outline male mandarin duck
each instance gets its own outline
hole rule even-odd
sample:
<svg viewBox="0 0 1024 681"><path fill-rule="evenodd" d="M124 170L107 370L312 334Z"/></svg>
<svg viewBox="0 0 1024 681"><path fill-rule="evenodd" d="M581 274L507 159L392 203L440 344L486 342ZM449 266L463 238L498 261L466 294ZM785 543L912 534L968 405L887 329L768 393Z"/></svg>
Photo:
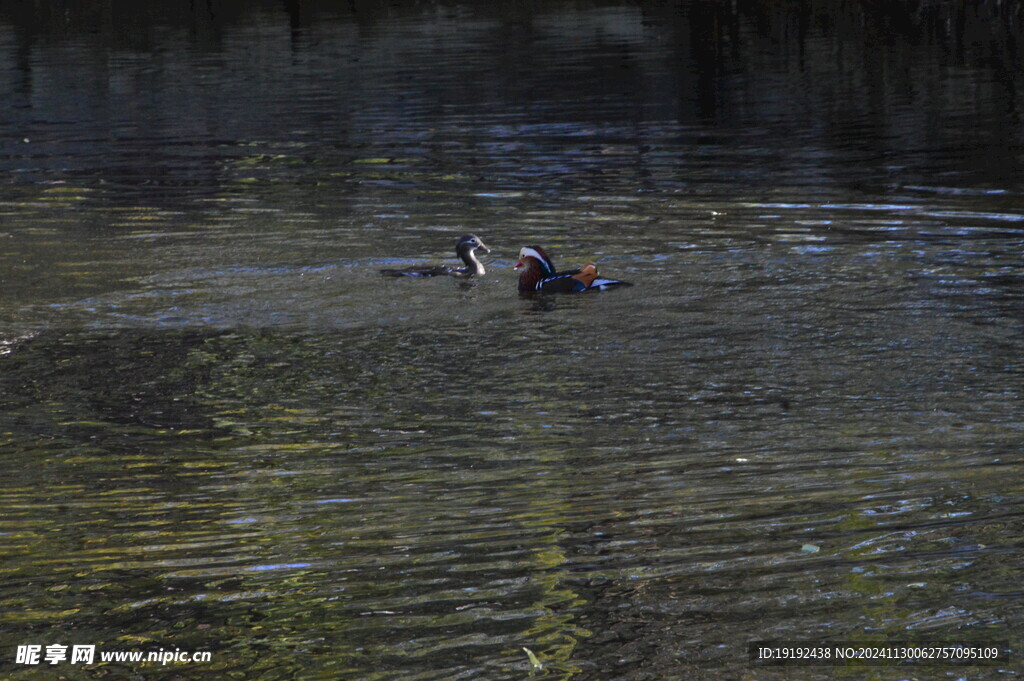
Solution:
<svg viewBox="0 0 1024 681"><path fill-rule="evenodd" d="M422 277L445 276L463 277L482 276L486 273L482 263L476 258L475 251L479 249L489 254L490 250L477 235L467 234L459 238L456 244L456 255L465 263L466 267L437 266L406 269L383 269L379 271L385 276L404 277Z"/></svg>
<svg viewBox="0 0 1024 681"><path fill-rule="evenodd" d="M551 258L539 246L529 246L521 249L518 263L513 267L517 270L523 268L519 279L518 288L521 293L537 292L554 293L563 293L602 290L619 286L631 286L630 282L601 278L596 267L592 262L574 271L556 272Z"/></svg>

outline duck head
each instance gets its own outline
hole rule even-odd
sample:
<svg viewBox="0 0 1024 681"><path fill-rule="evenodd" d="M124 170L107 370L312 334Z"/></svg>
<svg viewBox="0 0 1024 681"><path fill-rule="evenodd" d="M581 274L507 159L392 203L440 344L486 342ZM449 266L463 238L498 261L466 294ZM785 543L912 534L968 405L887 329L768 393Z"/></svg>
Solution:
<svg viewBox="0 0 1024 681"><path fill-rule="evenodd" d="M547 277L555 275L555 268L552 261L542 248L538 246L528 246L521 249L519 255L519 260L514 267L515 271L525 268L523 274L530 270L539 270L541 277Z"/></svg>
<svg viewBox="0 0 1024 681"><path fill-rule="evenodd" d="M466 234L459 238L456 245L456 252L459 258L463 260L467 267L469 272L478 276L482 276L486 271L475 255L475 250L481 250L485 253L490 253L490 250L478 236L471 234Z"/></svg>
<svg viewBox="0 0 1024 681"><path fill-rule="evenodd" d="M466 234L459 238L456 245L456 252L461 256L463 252L472 251L479 249L486 253L490 253L490 250L478 236L471 234Z"/></svg>

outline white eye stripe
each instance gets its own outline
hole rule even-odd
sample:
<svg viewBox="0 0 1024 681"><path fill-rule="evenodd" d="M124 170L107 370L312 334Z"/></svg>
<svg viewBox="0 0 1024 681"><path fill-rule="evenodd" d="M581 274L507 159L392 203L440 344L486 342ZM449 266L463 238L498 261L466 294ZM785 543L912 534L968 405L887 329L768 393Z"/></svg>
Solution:
<svg viewBox="0 0 1024 681"><path fill-rule="evenodd" d="M460 241L458 245L459 247L468 246L475 249L478 248L482 248L487 249L484 243L477 237L469 237L471 238L466 238Z"/></svg>

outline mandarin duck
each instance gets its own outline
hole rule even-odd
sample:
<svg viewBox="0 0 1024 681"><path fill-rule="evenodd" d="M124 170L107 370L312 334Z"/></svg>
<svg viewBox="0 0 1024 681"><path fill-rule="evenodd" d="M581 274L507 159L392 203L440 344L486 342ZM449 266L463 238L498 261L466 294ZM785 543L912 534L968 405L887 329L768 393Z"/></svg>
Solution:
<svg viewBox="0 0 1024 681"><path fill-rule="evenodd" d="M522 293L540 292L551 293L563 293L602 290L619 286L631 286L630 282L601 278L593 262L573 271L557 272L550 257L539 246L529 246L521 249L518 263L513 267L518 270L522 268L517 289Z"/></svg>
<svg viewBox="0 0 1024 681"><path fill-rule="evenodd" d="M476 258L475 252L478 248L488 254L490 250L477 235L467 234L459 238L456 244L456 255L465 263L466 267L453 267L445 265L439 266L404 269L380 269L381 275L397 277L424 277L443 276L464 277L481 276L485 274L485 269L482 263Z"/></svg>

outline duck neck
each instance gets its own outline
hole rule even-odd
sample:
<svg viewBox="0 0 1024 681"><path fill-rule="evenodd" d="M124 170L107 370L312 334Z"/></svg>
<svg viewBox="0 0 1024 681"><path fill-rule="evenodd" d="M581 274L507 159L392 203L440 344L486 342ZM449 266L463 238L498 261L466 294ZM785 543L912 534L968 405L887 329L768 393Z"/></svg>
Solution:
<svg viewBox="0 0 1024 681"><path fill-rule="evenodd" d="M459 255L467 267L467 273L476 276L483 276L485 273L485 269L482 263L477 259L474 249L468 249Z"/></svg>
<svg viewBox="0 0 1024 681"><path fill-rule="evenodd" d="M524 292L535 291L538 283L543 277L542 271L533 263L528 263L523 271L520 275L518 286L519 291Z"/></svg>

